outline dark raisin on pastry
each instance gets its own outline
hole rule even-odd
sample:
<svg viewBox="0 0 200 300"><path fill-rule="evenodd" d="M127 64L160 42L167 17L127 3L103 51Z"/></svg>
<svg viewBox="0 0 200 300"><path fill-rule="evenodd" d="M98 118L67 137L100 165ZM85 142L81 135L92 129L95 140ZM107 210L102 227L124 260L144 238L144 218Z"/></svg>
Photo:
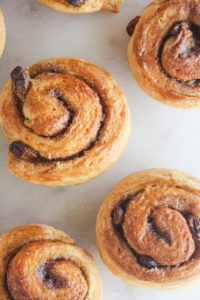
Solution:
<svg viewBox="0 0 200 300"><path fill-rule="evenodd" d="M124 215L124 211L121 207L117 207L113 212L112 214L113 222L115 225L121 225L123 223Z"/></svg>
<svg viewBox="0 0 200 300"><path fill-rule="evenodd" d="M149 269L156 268L159 266L160 266L155 260L148 256L144 255L139 255L138 258L138 262L145 267Z"/></svg>
<svg viewBox="0 0 200 300"><path fill-rule="evenodd" d="M140 16L136 16L133 20L130 21L126 29L128 34L131 36L133 35L135 28L140 18Z"/></svg>
<svg viewBox="0 0 200 300"><path fill-rule="evenodd" d="M18 66L11 72L11 74L12 84L14 93L20 98L25 98L28 92L29 86L29 78L27 73L22 67Z"/></svg>

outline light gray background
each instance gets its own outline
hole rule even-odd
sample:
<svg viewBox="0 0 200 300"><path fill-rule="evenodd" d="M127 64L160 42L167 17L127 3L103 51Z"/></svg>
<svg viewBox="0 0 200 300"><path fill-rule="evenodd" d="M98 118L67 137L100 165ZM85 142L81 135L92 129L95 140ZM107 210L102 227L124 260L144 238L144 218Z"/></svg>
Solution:
<svg viewBox="0 0 200 300"><path fill-rule="evenodd" d="M155 167L163 167L179 169L200 177L200 123L199 110L180 110L166 106L149 98L137 85L132 77L127 64L126 53L128 38L125 28L128 22L135 16L139 14L149 1L145 0L125 0L121 6L121 12L117 15L107 12L101 12L84 15L66 15L56 12L45 7L34 0L0 0L0 7L4 13L7 29L7 38L6 47L3 57L0 61L0 89L5 84L12 69L17 65L25 66L46 58L58 56L70 56L83 58L94 62L106 68L116 79L123 89L127 97L131 113L132 129L128 144L123 154L114 166L99 178L81 186L52 188L30 184L22 181L8 173L6 159L8 147L8 143L1 128L0 133L0 234L11 228L28 222L45 223L62 229L76 239L78 245L82 246L92 253L100 269L100 275L103 282L104 300L110 300L133 299L137 300L154 299L180 299L185 300L189 298L196 300L200 297L200 283L180 291L166 292L133 289L122 282L108 271L101 261L97 249L95 235L95 221L100 204L106 195L115 185L121 179L132 172Z"/></svg>

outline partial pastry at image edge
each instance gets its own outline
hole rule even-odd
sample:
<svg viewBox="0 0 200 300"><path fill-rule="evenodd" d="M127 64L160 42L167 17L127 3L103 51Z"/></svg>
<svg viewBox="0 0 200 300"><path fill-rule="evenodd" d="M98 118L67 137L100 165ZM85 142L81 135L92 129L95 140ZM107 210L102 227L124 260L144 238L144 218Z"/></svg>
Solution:
<svg viewBox="0 0 200 300"><path fill-rule="evenodd" d="M74 299L77 297L81 300L102 300L102 285L98 273L98 269L92 256L85 250L75 245L75 241L65 233L50 226L37 224L28 224L11 229L0 236L0 290L1 300L9 300L14 299L18 300L25 299L42 298L43 300L56 299Z"/></svg>
<svg viewBox="0 0 200 300"><path fill-rule="evenodd" d="M3 14L1 10L0 11L0 59L2 55L5 47L6 34L6 30Z"/></svg>
<svg viewBox="0 0 200 300"><path fill-rule="evenodd" d="M200 42L198 32L200 24L200 19L198 13L198 8L195 1L179 1L175 0L165 1L154 0L143 11L141 17L137 17L129 23L127 30L131 37L128 45L128 49L127 53L129 65L134 78L144 92L153 98L165 104L179 108L200 108L200 77L198 64L200 64L199 49Z"/></svg>

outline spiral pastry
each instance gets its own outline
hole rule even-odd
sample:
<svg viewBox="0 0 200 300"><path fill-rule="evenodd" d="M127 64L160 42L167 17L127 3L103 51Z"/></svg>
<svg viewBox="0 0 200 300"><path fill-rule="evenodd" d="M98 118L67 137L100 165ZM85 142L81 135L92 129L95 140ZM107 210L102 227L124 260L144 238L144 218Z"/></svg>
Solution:
<svg viewBox="0 0 200 300"><path fill-rule="evenodd" d="M111 192L106 198L103 203L98 214L96 227L98 246L103 261L112 272L129 284L139 288L172 289L184 287L200 277L200 180L188 174L179 171L163 169L152 169L146 171L135 173L122 180Z"/></svg>
<svg viewBox="0 0 200 300"><path fill-rule="evenodd" d="M102 289L100 280L98 276L98 270L93 258L85 250L74 245L74 240L63 232L45 225L36 225L32 224L15 228L3 234L0 238L0 290L1 300L31 300L35 299L52 300L62 300L66 299L73 300L100 300L102 297Z"/></svg>
<svg viewBox="0 0 200 300"><path fill-rule="evenodd" d="M99 175L111 166L119 156L126 144L129 133L130 124L128 107L124 94L113 78L104 70L96 65L82 60L70 58L57 58L45 60L31 66L24 70L20 67L15 68L11 74L11 79L5 86L0 95L0 105L1 121L5 134L11 143L9 148L8 161L9 171L18 177L30 182L44 184L51 186L79 184L87 181Z"/></svg>
<svg viewBox="0 0 200 300"><path fill-rule="evenodd" d="M0 58L2 55L4 50L5 44L6 34L6 30L4 20L3 14L1 10L0 11Z"/></svg>
<svg viewBox="0 0 200 300"><path fill-rule="evenodd" d="M155 99L169 105L181 108L195 108L200 107L200 76L199 72L200 56L200 1L196 0L155 0L144 10L141 17L138 17L130 22L127 29L128 33L132 35L128 47L128 60L133 75L140 87L149 95Z"/></svg>
<svg viewBox="0 0 200 300"><path fill-rule="evenodd" d="M50 8L58 11L64 13L69 13L73 14L80 13L86 13L93 12L101 10L106 10L117 13L119 12L119 4L124 0L36 0L39 2L45 5Z"/></svg>

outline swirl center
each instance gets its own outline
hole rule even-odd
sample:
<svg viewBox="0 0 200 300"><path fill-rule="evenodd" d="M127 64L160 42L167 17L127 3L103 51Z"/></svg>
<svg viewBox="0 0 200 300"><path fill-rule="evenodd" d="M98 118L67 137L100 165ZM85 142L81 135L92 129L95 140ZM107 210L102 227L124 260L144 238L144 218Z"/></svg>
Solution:
<svg viewBox="0 0 200 300"><path fill-rule="evenodd" d="M173 187L162 185L153 185L147 188L139 190L132 194L126 196L115 208L112 213L112 219L115 229L126 244L133 252L139 263L148 268L176 266L186 263L195 255L198 253L198 247L200 227L199 216L200 212L199 203L199 197L194 195L186 190L178 187ZM194 210L194 207L198 207L199 210Z"/></svg>
<svg viewBox="0 0 200 300"><path fill-rule="evenodd" d="M7 274L7 284L10 294L14 300L25 300L40 299L42 294L42 299L47 300L52 299L66 299L75 300L77 299L84 300L88 291L88 284L83 272L77 264L66 257L65 249L66 245L59 242L53 242L43 241L41 242L33 242L22 248L12 259Z"/></svg>
<svg viewBox="0 0 200 300"><path fill-rule="evenodd" d="M200 48L199 27L191 23L187 22L182 22L174 25L171 29L166 39L165 40L162 48L161 59L162 66L166 73L175 78L179 80L188 81L195 80L200 78L200 73L199 69L200 65Z"/></svg>
<svg viewBox="0 0 200 300"><path fill-rule="evenodd" d="M127 241L134 250L143 255L148 255L161 265L166 266L178 265L187 261L192 255L194 253L195 247L194 241L189 229L186 221L180 213L170 208L161 206L154 210L151 216L152 217L151 224L148 224L145 219L144 221L139 220L130 205L126 212L124 225L123 227Z"/></svg>

